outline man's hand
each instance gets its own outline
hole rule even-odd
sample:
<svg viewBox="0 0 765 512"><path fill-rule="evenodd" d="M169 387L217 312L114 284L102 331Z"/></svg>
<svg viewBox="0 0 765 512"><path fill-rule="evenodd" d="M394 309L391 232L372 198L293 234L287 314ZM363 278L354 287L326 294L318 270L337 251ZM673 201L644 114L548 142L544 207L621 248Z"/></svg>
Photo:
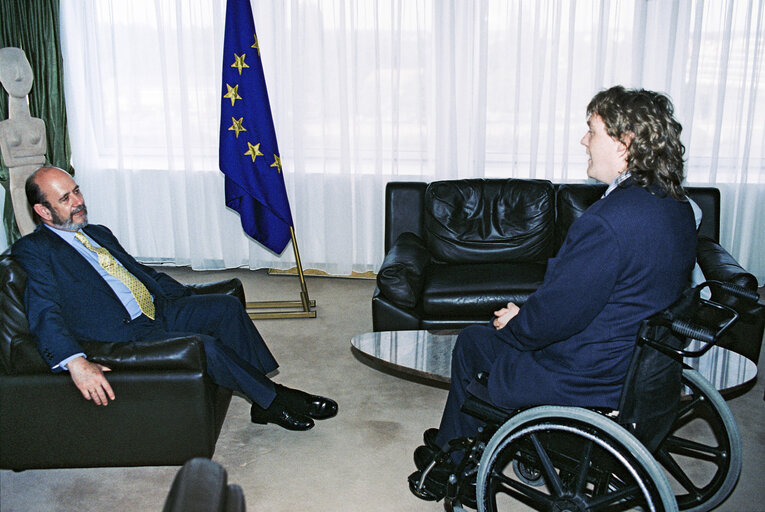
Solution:
<svg viewBox="0 0 765 512"><path fill-rule="evenodd" d="M78 357L69 362L67 366L72 379L74 383L87 400L93 400L96 405L108 405L108 400L115 400L115 395L103 372L111 370L108 367L87 361L84 357Z"/></svg>
<svg viewBox="0 0 765 512"><path fill-rule="evenodd" d="M504 328L508 321L517 315L520 309L517 305L509 301L506 306L503 308L494 312L496 318L492 321L494 326L497 330Z"/></svg>

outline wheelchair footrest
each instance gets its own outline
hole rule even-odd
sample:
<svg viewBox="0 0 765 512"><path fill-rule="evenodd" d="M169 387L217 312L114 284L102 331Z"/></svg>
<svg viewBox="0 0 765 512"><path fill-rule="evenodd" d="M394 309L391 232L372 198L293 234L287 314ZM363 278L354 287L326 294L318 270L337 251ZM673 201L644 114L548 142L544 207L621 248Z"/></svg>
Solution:
<svg viewBox="0 0 765 512"><path fill-rule="evenodd" d="M444 498L450 507L462 504L475 508L475 486L478 464L484 447L484 443L476 443L476 439L464 438L460 438L450 441L448 450L436 452L432 461L425 468L410 475L408 479L411 492L421 499L428 501L439 501ZM452 461L454 452L464 452L456 466Z"/></svg>

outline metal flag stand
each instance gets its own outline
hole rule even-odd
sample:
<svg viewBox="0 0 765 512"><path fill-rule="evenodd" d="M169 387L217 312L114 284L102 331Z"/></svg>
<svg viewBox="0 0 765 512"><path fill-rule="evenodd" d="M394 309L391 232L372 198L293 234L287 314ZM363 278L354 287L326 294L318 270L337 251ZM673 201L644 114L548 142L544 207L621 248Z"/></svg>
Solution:
<svg viewBox="0 0 765 512"><path fill-rule="evenodd" d="M248 314L251 319L273 319L296 318L316 318L317 314L314 309L316 305L315 300L310 300L309 298L298 247L293 227L290 225L290 232L301 289L299 301L265 301L247 302L246 306ZM300 308L303 310L295 311L252 311L250 310L269 309L292 309L294 308Z"/></svg>

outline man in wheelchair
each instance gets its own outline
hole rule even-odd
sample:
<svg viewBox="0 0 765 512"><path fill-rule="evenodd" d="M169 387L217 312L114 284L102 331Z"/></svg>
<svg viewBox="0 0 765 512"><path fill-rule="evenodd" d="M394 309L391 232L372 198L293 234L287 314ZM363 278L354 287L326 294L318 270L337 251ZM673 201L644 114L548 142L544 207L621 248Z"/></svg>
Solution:
<svg viewBox="0 0 765 512"><path fill-rule="evenodd" d="M417 471L409 477L412 490L423 499L442 499L450 488L449 478L460 464L467 464L464 455L486 421L461 411L470 395L507 412L538 405L569 406L617 409L641 321L671 305L688 286L695 259L696 237L694 214L682 186L684 175L684 147L680 140L681 124L674 118L672 102L664 95L644 90L630 90L617 86L596 94L587 107L587 131L581 141L589 155L587 175L610 186L602 198L585 211L571 227L557 256L549 261L543 283L521 308L512 303L496 312L491 325L473 325L460 332L452 354L451 385L439 428L426 430L423 444L413 454ZM462 501L470 503L469 491Z"/></svg>

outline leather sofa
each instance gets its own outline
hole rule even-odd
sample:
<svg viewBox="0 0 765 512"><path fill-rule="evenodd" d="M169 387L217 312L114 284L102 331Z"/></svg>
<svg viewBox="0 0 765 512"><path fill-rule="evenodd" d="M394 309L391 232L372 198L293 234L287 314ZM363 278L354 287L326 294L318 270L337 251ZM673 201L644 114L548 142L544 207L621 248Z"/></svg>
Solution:
<svg viewBox="0 0 765 512"><path fill-rule="evenodd" d="M32 335L29 331L24 306L25 272L7 251L0 256L0 468L17 470L46 468L160 465L180 465L194 457L211 457L231 399L231 391L215 385L205 373L205 356L202 342L196 337L176 338L148 343L83 343L89 358L111 368L108 378L117 398L107 406L100 407L84 399L72 382L68 373L52 373L38 352ZM237 278L216 283L192 286L192 293L230 293L244 302L243 286Z"/></svg>
<svg viewBox="0 0 765 512"><path fill-rule="evenodd" d="M557 253L572 223L605 192L605 184L556 184L543 180L497 179L466 179L432 182L392 182L386 186L385 213L385 257L377 276L377 285L372 302L374 331L460 329L470 324L488 322L494 311L509 301L523 304L542 282L548 259ZM718 189L710 187L688 187L689 194L702 209L703 215L699 230L697 260L705 278L735 283L749 290L757 290L757 279L741 267L719 243L720 194ZM758 361L765 319L757 316L738 323L720 344Z"/></svg>

